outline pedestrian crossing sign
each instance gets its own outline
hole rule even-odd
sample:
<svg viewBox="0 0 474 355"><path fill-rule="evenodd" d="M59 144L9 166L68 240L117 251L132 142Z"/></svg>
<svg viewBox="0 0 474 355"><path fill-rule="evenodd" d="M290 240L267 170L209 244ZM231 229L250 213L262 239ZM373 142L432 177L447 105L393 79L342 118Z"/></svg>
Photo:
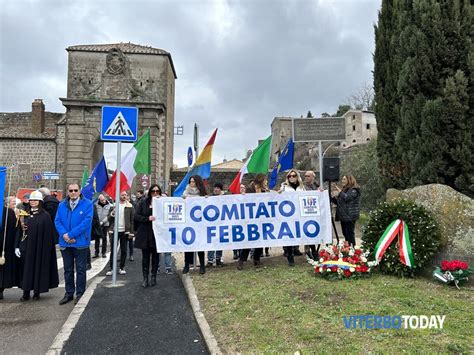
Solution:
<svg viewBox="0 0 474 355"><path fill-rule="evenodd" d="M138 116L138 108L134 107L103 106L102 109L101 134L101 140L108 141L120 141L133 142L137 140Z"/></svg>

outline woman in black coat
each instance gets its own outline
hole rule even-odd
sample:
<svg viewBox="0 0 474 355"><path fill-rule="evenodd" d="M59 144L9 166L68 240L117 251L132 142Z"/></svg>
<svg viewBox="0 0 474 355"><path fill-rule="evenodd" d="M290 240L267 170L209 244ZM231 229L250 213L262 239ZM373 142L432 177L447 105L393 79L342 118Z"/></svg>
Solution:
<svg viewBox="0 0 474 355"><path fill-rule="evenodd" d="M337 204L336 211L336 220L340 221L343 234L347 242L355 247L355 222L358 220L360 212L360 189L357 184L356 179L351 175L345 175L342 179L342 189L335 185L335 188L338 193L337 197L332 197L332 201Z"/></svg>
<svg viewBox="0 0 474 355"><path fill-rule="evenodd" d="M15 211L4 206L0 224L0 255L3 255L4 264L0 265L0 300L3 299L3 293L4 289L19 286L19 269L18 260L15 255L15 238L17 229ZM6 249L3 249L4 245Z"/></svg>
<svg viewBox="0 0 474 355"><path fill-rule="evenodd" d="M155 197L159 198L162 194L161 188L156 184L152 184L148 191L148 196L139 202L134 216L134 220L138 225L135 242L135 247L142 249L142 263L143 279L142 286L145 288L149 286L151 287L156 285L156 280L159 263L159 255L156 248L156 243L152 225L152 223L155 219L152 210L152 198ZM149 282L150 259L151 257L151 279Z"/></svg>
<svg viewBox="0 0 474 355"><path fill-rule="evenodd" d="M46 293L50 289L58 287L59 282L54 235L54 226L48 213L42 207L43 199L42 194L38 191L33 191L30 196L28 212L28 216L25 216L22 222L23 230L19 229L15 243L15 254L20 257L21 271L21 279L20 286L23 290L23 296L20 300L25 301L30 299L30 291L33 290L34 294L33 299L37 301L40 297L40 293Z"/></svg>

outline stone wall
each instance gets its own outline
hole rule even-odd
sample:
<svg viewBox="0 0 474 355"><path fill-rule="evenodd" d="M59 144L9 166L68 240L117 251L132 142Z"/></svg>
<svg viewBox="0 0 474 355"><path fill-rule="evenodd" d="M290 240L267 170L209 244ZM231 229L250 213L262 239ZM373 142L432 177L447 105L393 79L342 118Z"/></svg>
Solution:
<svg viewBox="0 0 474 355"><path fill-rule="evenodd" d="M42 181L38 183L33 180L33 174L48 171L57 171L56 160L56 143L52 140L28 140L10 139L2 138L0 141L0 148L1 164L8 166L15 164L15 168L13 169L11 191L16 192L18 188L22 187L27 188L33 188L38 187L42 184L49 187L50 181ZM51 185L55 187L54 180Z"/></svg>

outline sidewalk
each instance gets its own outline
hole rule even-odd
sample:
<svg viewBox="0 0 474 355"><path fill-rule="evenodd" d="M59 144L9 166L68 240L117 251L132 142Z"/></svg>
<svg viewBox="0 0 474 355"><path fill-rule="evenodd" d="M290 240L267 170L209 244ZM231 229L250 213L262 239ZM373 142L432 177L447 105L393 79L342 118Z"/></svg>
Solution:
<svg viewBox="0 0 474 355"><path fill-rule="evenodd" d="M106 277L97 287L67 342L63 348L63 353L68 354L91 353L99 354L110 353L127 354L164 353L168 354L172 353L189 354L208 353L205 344L195 320L180 278L177 274L165 275L163 266L158 277L156 286L145 289L141 287L142 276L141 267L141 250L134 250L135 261L126 263L127 275L117 275L117 287L112 287L112 277ZM105 277L106 267L99 275Z"/></svg>

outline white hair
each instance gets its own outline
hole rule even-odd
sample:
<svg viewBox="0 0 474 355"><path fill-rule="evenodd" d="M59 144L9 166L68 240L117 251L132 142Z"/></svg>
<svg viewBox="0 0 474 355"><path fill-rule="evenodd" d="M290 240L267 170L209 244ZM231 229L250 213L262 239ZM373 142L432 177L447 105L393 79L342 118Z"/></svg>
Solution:
<svg viewBox="0 0 474 355"><path fill-rule="evenodd" d="M51 194L51 193L49 189L45 187L42 187L37 190L40 191L42 193L43 197L48 196L52 195Z"/></svg>

